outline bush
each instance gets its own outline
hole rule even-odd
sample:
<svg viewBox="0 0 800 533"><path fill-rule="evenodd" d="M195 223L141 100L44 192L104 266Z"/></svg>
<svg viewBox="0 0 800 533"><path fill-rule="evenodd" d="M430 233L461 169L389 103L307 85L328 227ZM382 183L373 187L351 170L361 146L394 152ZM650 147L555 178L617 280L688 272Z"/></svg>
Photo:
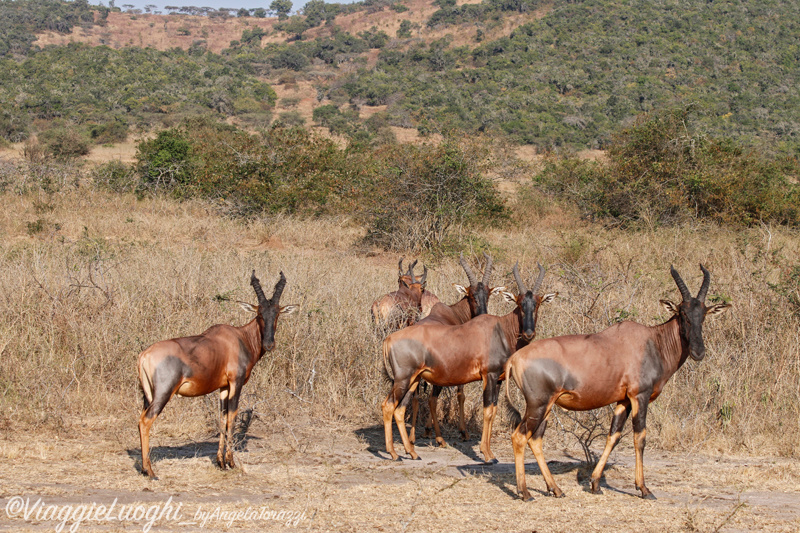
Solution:
<svg viewBox="0 0 800 533"><path fill-rule="evenodd" d="M689 121L693 109L671 109L642 116L633 127L622 131L613 138L608 152L609 160L606 165L571 158L549 161L535 180L543 187L578 205L587 215L605 217L624 224L644 220L657 224L672 224L688 218L707 218L725 223L749 225L759 221L796 225L800 224L800 188L790 183L786 176L800 174L796 159L774 160L753 152L746 152L731 141L713 139L694 131Z"/></svg>
<svg viewBox="0 0 800 533"><path fill-rule="evenodd" d="M58 160L63 161L76 158L88 154L90 150L90 143L86 136L81 132L73 128L64 126L57 126L39 134L39 140L46 152L53 156Z"/></svg>
<svg viewBox="0 0 800 533"><path fill-rule="evenodd" d="M116 160L100 165L94 169L93 177L96 184L103 186L114 192L133 192L139 190L139 182L136 176L135 168L120 161Z"/></svg>
<svg viewBox="0 0 800 533"><path fill-rule="evenodd" d="M116 121L99 124L90 124L88 130L90 139L96 144L116 143L123 142L127 139L128 132L128 128L127 124L121 121L115 120Z"/></svg>
<svg viewBox="0 0 800 533"><path fill-rule="evenodd" d="M143 141L139 144L137 152L137 169L143 185L151 190L162 189L172 189L181 185L188 185L194 172L194 162L192 156L192 147L185 130L176 128L160 132L155 139Z"/></svg>
<svg viewBox="0 0 800 533"><path fill-rule="evenodd" d="M507 210L490 180L481 174L482 166L487 158L487 151L476 142L469 144L448 140L437 146L425 145L420 146L404 145L385 147L385 168L379 188L381 192L377 202L369 213L369 224L366 242L392 250L420 250L440 247L455 235L462 235L471 226L497 223L507 219Z"/></svg>
<svg viewBox="0 0 800 533"><path fill-rule="evenodd" d="M368 153L340 149L331 141L315 135L303 129L277 125L257 135L206 119L193 119L177 127L160 133L157 139L140 143L137 168L143 184L152 189L165 184L176 196L220 199L231 205L236 213L247 214L263 211L315 214L346 212L352 213L372 189L370 179L376 165Z"/></svg>

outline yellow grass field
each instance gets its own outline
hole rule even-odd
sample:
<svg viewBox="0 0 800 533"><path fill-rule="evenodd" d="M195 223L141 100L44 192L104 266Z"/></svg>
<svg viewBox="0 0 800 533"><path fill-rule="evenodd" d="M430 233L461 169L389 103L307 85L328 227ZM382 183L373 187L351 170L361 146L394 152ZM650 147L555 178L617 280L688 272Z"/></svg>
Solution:
<svg viewBox="0 0 800 533"><path fill-rule="evenodd" d="M513 286L511 268L518 259L524 277L533 278L538 260L547 268L543 290L560 294L539 316L539 337L598 331L625 317L651 326L668 319L657 300L680 298L668 268L673 263L694 292L699 287L701 262L713 273L708 297L730 300L732 309L705 324L706 359L682 367L649 410L645 476L658 501L636 498L630 424L612 457L598 496L587 493L589 471L580 440L600 453L609 419L606 411L574 417L557 410L545 438L545 453L566 499L548 498L536 463L528 453L528 482L536 501L516 500L510 434L503 418L496 424L492 442L501 464L484 466L477 451L481 417L480 386L467 387L471 440L461 443L453 423L452 392L443 398L447 448L434 448L428 439L418 438L419 461L390 462L384 450L379 406L389 389L381 377L380 341L368 320L373 299L396 288L397 256L359 244L365 230L347 217L305 219L277 215L244 222L225 218L215 204L114 194L68 175L47 187L2 158L0 229L0 446L0 531L52 531L60 524L54 513L80 504L133 509L141 504L140 519L87 519L77 525L79 531L140 531L148 525L147 508L180 504L180 512L153 522L151 531L584 531L799 531L800 523L800 329L792 276L800 254L800 234L785 228L762 226L740 231L704 224L636 231L608 229L552 207L515 205L520 225L480 232L495 260L494 283ZM270 291L281 269L289 280L281 304L299 304L302 310L278 322L277 347L258 364L243 393L237 430L237 470L222 472L213 465L217 443L217 398L173 398L155 424L150 441L158 482L141 477L137 422L142 401L136 375L136 354L156 340L199 333L214 323L243 324L251 318L234 300L255 301L248 277L253 268ZM457 299L451 283L466 281L455 257L421 257L429 269L429 288L447 303ZM510 305L497 299L490 302L491 313L509 313ZM27 498L32 511L26 519L18 508ZM475 265L483 250L464 249Z"/></svg>

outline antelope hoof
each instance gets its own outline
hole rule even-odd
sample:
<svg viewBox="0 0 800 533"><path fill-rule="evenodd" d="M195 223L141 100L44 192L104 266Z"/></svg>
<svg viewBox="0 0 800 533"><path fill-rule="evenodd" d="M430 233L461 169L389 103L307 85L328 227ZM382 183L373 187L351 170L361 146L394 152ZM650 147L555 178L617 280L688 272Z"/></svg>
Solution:
<svg viewBox="0 0 800 533"><path fill-rule="evenodd" d="M520 496L523 501L525 502L529 502L534 501L534 499L526 489Z"/></svg>
<svg viewBox="0 0 800 533"><path fill-rule="evenodd" d="M553 497L557 498L561 498L565 497L564 493L557 487L554 488L549 490Z"/></svg>
<svg viewBox="0 0 800 533"><path fill-rule="evenodd" d="M591 485L590 492L593 494L601 494L601 491L599 485L599 480L592 480Z"/></svg>
<svg viewBox="0 0 800 533"><path fill-rule="evenodd" d="M497 458L493 457L489 459L485 459L484 464L489 464L493 465L499 463L499 461Z"/></svg>
<svg viewBox="0 0 800 533"><path fill-rule="evenodd" d="M152 481L156 481L159 479L158 478L152 470L148 471L149 470L144 470L143 469L142 474L146 476Z"/></svg>
<svg viewBox="0 0 800 533"><path fill-rule="evenodd" d="M421 458L415 452L411 452L410 455L412 460L421 460Z"/></svg>
<svg viewBox="0 0 800 533"><path fill-rule="evenodd" d="M447 448L448 446L446 441L441 437L437 437L436 440L438 447L443 448Z"/></svg>
<svg viewBox="0 0 800 533"><path fill-rule="evenodd" d="M427 427L426 427L424 432L423 435L424 438L430 438L431 436L431 428Z"/></svg>
<svg viewBox="0 0 800 533"><path fill-rule="evenodd" d="M461 432L462 436L462 441L468 441L470 437L467 431L463 431Z"/></svg>
<svg viewBox="0 0 800 533"><path fill-rule="evenodd" d="M647 500L655 500L657 499L652 493L648 491L648 492L645 493L645 492L642 493L641 498Z"/></svg>

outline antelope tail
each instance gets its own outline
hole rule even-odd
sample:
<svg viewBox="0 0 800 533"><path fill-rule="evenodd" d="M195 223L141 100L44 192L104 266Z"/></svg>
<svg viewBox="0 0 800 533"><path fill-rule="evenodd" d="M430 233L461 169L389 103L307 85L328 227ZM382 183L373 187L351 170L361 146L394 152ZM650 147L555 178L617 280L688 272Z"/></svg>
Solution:
<svg viewBox="0 0 800 533"><path fill-rule="evenodd" d="M391 372L389 368L390 365L388 363L389 349L387 340L385 339L383 343L383 374L384 378L387 383L394 383L394 377Z"/></svg>
<svg viewBox="0 0 800 533"><path fill-rule="evenodd" d="M511 365L509 360L506 364L505 372L506 380L505 390L506 404L505 402L506 413L510 421L511 427L513 429L517 427L522 421L522 417L520 413L512 403L509 390L512 377L513 365Z"/></svg>

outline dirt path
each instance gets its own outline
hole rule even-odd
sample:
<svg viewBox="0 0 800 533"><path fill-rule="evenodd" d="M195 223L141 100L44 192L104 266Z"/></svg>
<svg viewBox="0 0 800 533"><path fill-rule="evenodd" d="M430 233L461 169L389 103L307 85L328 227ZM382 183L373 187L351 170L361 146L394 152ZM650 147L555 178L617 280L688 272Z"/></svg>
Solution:
<svg viewBox="0 0 800 533"><path fill-rule="evenodd" d="M85 504L87 516L73 531L146 531L150 522L153 531L233 530L237 531L292 530L346 531L598 531L613 528L618 531L800 531L800 465L788 459L711 457L647 451L646 472L649 488L659 497L657 501L643 501L634 495L632 450L623 448L613 454L603 485L603 494L598 496L586 492L588 470L579 458L546 448L550 465L566 497L558 500L543 494L544 485L532 457L528 457L528 482L536 501L526 503L516 499L510 446L505 432L496 433L494 450L502 462L492 467L479 462L476 439L462 444L450 433L451 446L443 449L431 447L427 439L420 439L418 450L422 460L393 462L384 459L382 429L376 426L322 425L298 424L283 420L270 426L260 421L253 423L236 456L241 468L223 473L212 465L217 443L215 436L180 435L179 425L156 426L153 455L160 480L152 483L136 473L140 453L135 427L114 431L96 428L77 439L61 435L7 434L0 443L3 468L0 475L0 531L54 531L69 513L62 531L69 531ZM30 515L24 519L26 498Z"/></svg>

